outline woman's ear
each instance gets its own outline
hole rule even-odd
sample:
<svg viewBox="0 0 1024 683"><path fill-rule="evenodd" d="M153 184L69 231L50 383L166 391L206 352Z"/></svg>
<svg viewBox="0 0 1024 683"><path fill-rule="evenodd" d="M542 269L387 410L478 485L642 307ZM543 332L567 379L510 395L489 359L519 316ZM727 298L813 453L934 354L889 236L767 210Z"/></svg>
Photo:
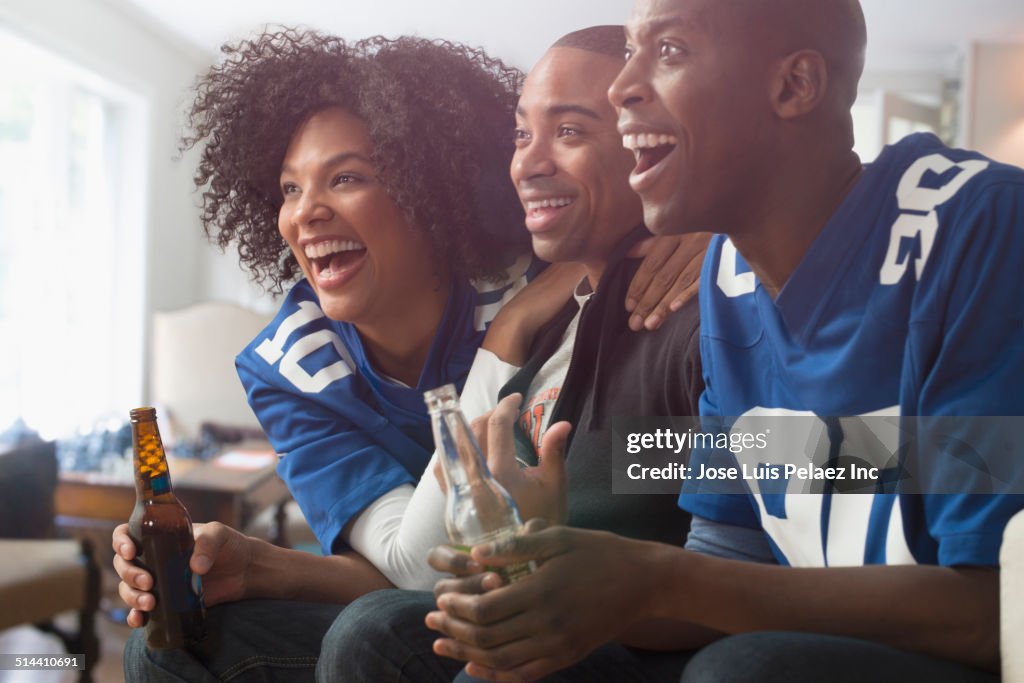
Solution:
<svg viewBox="0 0 1024 683"><path fill-rule="evenodd" d="M814 110L823 100L828 87L828 69L825 59L819 52L810 50L801 50L786 56L777 63L771 86L771 100L774 111L781 119L790 119L802 116Z"/></svg>

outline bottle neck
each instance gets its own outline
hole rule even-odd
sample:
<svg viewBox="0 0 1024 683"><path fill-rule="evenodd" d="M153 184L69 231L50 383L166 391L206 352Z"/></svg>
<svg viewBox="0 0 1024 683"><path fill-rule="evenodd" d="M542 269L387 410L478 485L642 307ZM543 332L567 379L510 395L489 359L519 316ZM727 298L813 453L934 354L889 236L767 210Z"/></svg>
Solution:
<svg viewBox="0 0 1024 683"><path fill-rule="evenodd" d="M164 496L173 495L166 454L155 422L141 421L132 424L133 440L133 462L137 495L144 500L157 499Z"/></svg>
<svg viewBox="0 0 1024 683"><path fill-rule="evenodd" d="M442 465L448 485L452 487L468 486L488 480L491 476L481 453L477 446L473 433L460 410L442 410L439 415L443 442L441 457Z"/></svg>

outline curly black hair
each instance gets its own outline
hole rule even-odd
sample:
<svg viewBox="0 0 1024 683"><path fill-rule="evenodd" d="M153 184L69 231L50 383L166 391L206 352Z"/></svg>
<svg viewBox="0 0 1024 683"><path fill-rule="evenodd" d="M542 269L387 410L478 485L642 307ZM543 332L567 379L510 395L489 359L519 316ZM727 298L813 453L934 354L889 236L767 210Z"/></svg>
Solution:
<svg viewBox="0 0 1024 683"><path fill-rule="evenodd" d="M292 134L311 114L330 106L342 106L364 121L374 148L373 160L387 193L406 214L412 227L428 233L436 260L455 274L471 278L494 278L502 271L511 252L529 248L522 210L507 173L514 148L511 133L522 73L479 50L452 42L406 37L391 40L379 36L352 43L320 33L286 28L221 48L227 58L199 79L188 121L191 132L183 140L184 149L202 145L201 160L194 181L203 192L202 222L207 236L223 248L233 243L255 281L278 293L301 272L277 227L277 214L282 202L279 180L280 168Z"/></svg>

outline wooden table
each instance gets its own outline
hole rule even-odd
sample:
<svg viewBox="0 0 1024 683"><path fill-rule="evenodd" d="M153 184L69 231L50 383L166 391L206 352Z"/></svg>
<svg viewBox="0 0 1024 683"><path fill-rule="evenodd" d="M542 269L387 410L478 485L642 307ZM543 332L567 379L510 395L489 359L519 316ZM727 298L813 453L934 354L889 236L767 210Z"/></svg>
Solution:
<svg viewBox="0 0 1024 683"><path fill-rule="evenodd" d="M276 457L266 461L266 454L273 452L267 448L255 449L244 447L205 462L173 458L169 462L173 491L186 507L195 522L218 521L241 530L263 510L276 505L274 542L285 546L284 527L284 506L291 498L286 486L275 471ZM135 503L136 494L133 480L106 474L86 472L60 472L55 499L58 526L84 528L111 527L111 523L127 522ZM253 459L246 464L246 456Z"/></svg>

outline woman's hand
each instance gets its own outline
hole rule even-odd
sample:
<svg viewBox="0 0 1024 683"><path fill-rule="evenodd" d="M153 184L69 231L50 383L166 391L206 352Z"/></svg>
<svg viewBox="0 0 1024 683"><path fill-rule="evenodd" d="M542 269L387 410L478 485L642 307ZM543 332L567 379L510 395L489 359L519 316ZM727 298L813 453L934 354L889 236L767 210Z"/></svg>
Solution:
<svg viewBox="0 0 1024 683"><path fill-rule="evenodd" d="M243 599L246 595L249 568L252 562L252 539L233 529L218 522L193 525L195 545L189 566L194 573L202 577L204 603L208 606ZM113 531L112 544L115 554L112 564L121 581L117 590L122 599L131 609L126 622L136 628L144 625L147 613L155 607L156 601L152 593L153 575L132 563L135 558L135 545L128 534L128 524L121 524Z"/></svg>

